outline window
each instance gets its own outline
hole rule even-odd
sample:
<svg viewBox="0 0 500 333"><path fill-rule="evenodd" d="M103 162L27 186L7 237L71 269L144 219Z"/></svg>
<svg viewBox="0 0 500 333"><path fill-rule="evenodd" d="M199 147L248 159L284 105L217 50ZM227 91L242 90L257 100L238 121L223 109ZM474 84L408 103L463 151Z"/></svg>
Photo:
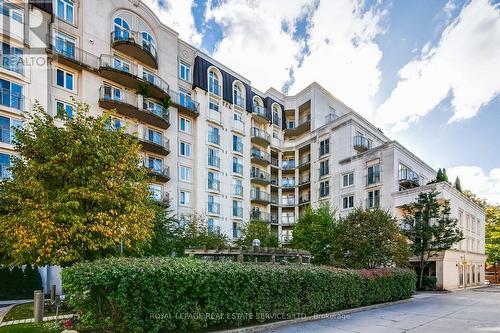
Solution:
<svg viewBox="0 0 500 333"><path fill-rule="evenodd" d="M233 239L238 239L239 237L239 231L238 224L237 222L233 222L232 227L232 233Z"/></svg>
<svg viewBox="0 0 500 333"><path fill-rule="evenodd" d="M320 142L320 150L319 155L321 156L329 153L329 139L327 139Z"/></svg>
<svg viewBox="0 0 500 333"><path fill-rule="evenodd" d="M233 195L242 196L243 196L243 184L241 179L233 179Z"/></svg>
<svg viewBox="0 0 500 333"><path fill-rule="evenodd" d="M243 173L243 166L240 159L236 157L233 157L233 166L232 170L234 174L235 173L242 175Z"/></svg>
<svg viewBox="0 0 500 333"><path fill-rule="evenodd" d="M142 47L147 50L152 54L155 56L156 56L155 42L153 37L147 32L143 31L141 34L142 38Z"/></svg>
<svg viewBox="0 0 500 333"><path fill-rule="evenodd" d="M66 57L75 59L76 39L74 38L59 32L55 32L55 46L56 52Z"/></svg>
<svg viewBox="0 0 500 333"><path fill-rule="evenodd" d="M11 156L7 154L1 153L0 154L0 179L7 179L11 178L10 166L11 164Z"/></svg>
<svg viewBox="0 0 500 333"><path fill-rule="evenodd" d="M232 146L233 151L241 153L243 153L243 145L242 138L236 135L233 135L233 148Z"/></svg>
<svg viewBox="0 0 500 333"><path fill-rule="evenodd" d="M183 142L181 140L180 145L179 152L180 156L183 156L189 158L191 157L191 146L189 143Z"/></svg>
<svg viewBox="0 0 500 333"><path fill-rule="evenodd" d="M243 216L243 212L242 203L241 201L233 200L232 203L232 216L242 218Z"/></svg>
<svg viewBox="0 0 500 333"><path fill-rule="evenodd" d="M288 121L287 123L287 127L288 129L292 129L295 128L295 123L292 119L292 121Z"/></svg>
<svg viewBox="0 0 500 333"><path fill-rule="evenodd" d="M73 1L69 0L57 0L57 17L71 24L75 23L74 22L74 6Z"/></svg>
<svg viewBox="0 0 500 333"><path fill-rule="evenodd" d="M130 27L128 23L124 19L120 17L116 17L114 20L114 33L113 31L114 36L114 40L128 40L129 38L130 31Z"/></svg>
<svg viewBox="0 0 500 333"><path fill-rule="evenodd" d="M156 75L153 73L145 69L143 69L143 79L150 83L154 85L157 83Z"/></svg>
<svg viewBox="0 0 500 333"><path fill-rule="evenodd" d="M220 214L220 203L218 202L218 198L212 195L208 195L208 212L214 214Z"/></svg>
<svg viewBox="0 0 500 333"><path fill-rule="evenodd" d="M143 99L143 108L148 111L160 117L167 118L168 120L168 111L162 106L154 101Z"/></svg>
<svg viewBox="0 0 500 333"><path fill-rule="evenodd" d="M113 67L118 70L128 73L130 72L130 63L127 61L121 58L115 56L113 59Z"/></svg>
<svg viewBox="0 0 500 333"><path fill-rule="evenodd" d="M23 90L22 86L0 78L0 89L1 105L19 110L23 109L24 105L24 99L22 94Z"/></svg>
<svg viewBox="0 0 500 333"><path fill-rule="evenodd" d="M233 117L234 120L242 122L242 114L239 112L234 112Z"/></svg>
<svg viewBox="0 0 500 333"><path fill-rule="evenodd" d="M380 177L381 165L379 164L378 164L368 167L367 184L368 185L370 185L380 183Z"/></svg>
<svg viewBox="0 0 500 333"><path fill-rule="evenodd" d="M162 186L158 184L150 184L149 187L150 193L151 191L151 197L156 201L162 201Z"/></svg>
<svg viewBox="0 0 500 333"><path fill-rule="evenodd" d="M329 161L327 160L320 162L320 177L324 176L329 174Z"/></svg>
<svg viewBox="0 0 500 333"><path fill-rule="evenodd" d="M320 183L320 192L319 194L320 198L325 197L329 195L329 181L325 181Z"/></svg>
<svg viewBox="0 0 500 333"><path fill-rule="evenodd" d="M179 128L181 132L190 133L192 132L191 125L191 120L186 119L181 117L179 121Z"/></svg>
<svg viewBox="0 0 500 333"><path fill-rule="evenodd" d="M155 130L151 129L147 129L147 140L153 143L158 145L163 146L163 137L162 132Z"/></svg>
<svg viewBox="0 0 500 333"><path fill-rule="evenodd" d="M62 69L58 68L56 71L56 85L63 88L73 91L74 89L74 76L73 74Z"/></svg>
<svg viewBox="0 0 500 333"><path fill-rule="evenodd" d="M208 127L208 142L211 143L218 145L220 142L220 140L219 129L215 127L209 126Z"/></svg>
<svg viewBox="0 0 500 333"><path fill-rule="evenodd" d="M349 209L354 208L354 197L355 196L351 195L342 198L342 208L345 209Z"/></svg>
<svg viewBox="0 0 500 333"><path fill-rule="evenodd" d="M190 65L187 64L183 62L180 62L179 69L179 77L183 80L191 82L191 70Z"/></svg>
<svg viewBox="0 0 500 333"><path fill-rule="evenodd" d="M219 191L220 191L220 185L219 174L211 171L209 171L207 175L208 179L208 188L212 190Z"/></svg>
<svg viewBox="0 0 500 333"><path fill-rule="evenodd" d="M245 106L245 100L243 96L243 90L240 84L241 83L235 82L233 85L233 104L234 104L242 108L246 107Z"/></svg>
<svg viewBox="0 0 500 333"><path fill-rule="evenodd" d="M210 232L215 232L217 227L217 225L216 220L215 220L211 217L207 219L207 231Z"/></svg>
<svg viewBox="0 0 500 333"><path fill-rule="evenodd" d="M14 142L14 139L15 129L21 127L22 125L22 121L17 120L2 116L0 116L0 142L10 144Z"/></svg>
<svg viewBox="0 0 500 333"><path fill-rule="evenodd" d="M218 157L219 153L218 150L212 149L213 148L208 148L208 165L211 166L215 167L220 168L220 158Z"/></svg>
<svg viewBox="0 0 500 333"><path fill-rule="evenodd" d="M179 96L179 104L190 109L194 109L194 104L190 93L182 89L180 89Z"/></svg>
<svg viewBox="0 0 500 333"><path fill-rule="evenodd" d="M217 101L210 99L209 104L209 109L215 111L215 112L219 112L219 103Z"/></svg>
<svg viewBox="0 0 500 333"><path fill-rule="evenodd" d="M24 19L23 11L21 8L7 2L1 1L0 2L0 10L3 15L7 17L11 18L15 21L20 22L18 23L23 23L23 17Z"/></svg>
<svg viewBox="0 0 500 333"><path fill-rule="evenodd" d="M180 191L179 196L179 205L184 206L190 206L190 192L184 191Z"/></svg>
<svg viewBox="0 0 500 333"><path fill-rule="evenodd" d="M121 89L107 85L104 85L103 90L103 99L108 100L112 100L121 101L123 96L122 93Z"/></svg>
<svg viewBox="0 0 500 333"><path fill-rule="evenodd" d="M368 193L367 204L367 208L376 208L380 207L380 191L378 190L374 190L376 191L369 191Z"/></svg>
<svg viewBox="0 0 500 333"><path fill-rule="evenodd" d="M345 187L351 186L354 185L354 172L349 172L351 173L344 174L342 177L342 186Z"/></svg>
<svg viewBox="0 0 500 333"><path fill-rule="evenodd" d="M192 176L192 169L189 167L184 166L180 166L179 169L179 177L181 181L187 182L191 182Z"/></svg>
<svg viewBox="0 0 500 333"><path fill-rule="evenodd" d="M10 71L23 75L24 73L23 49L11 46L8 43L2 42L2 47L0 51L2 53L0 54L2 61L2 67Z"/></svg>
<svg viewBox="0 0 500 333"><path fill-rule="evenodd" d="M215 72L211 70L209 73L209 92L217 96L220 96L220 89L218 76Z"/></svg>
<svg viewBox="0 0 500 333"><path fill-rule="evenodd" d="M148 168L158 173L163 173L163 161L162 159L150 156L148 158Z"/></svg>
<svg viewBox="0 0 500 333"><path fill-rule="evenodd" d="M56 116L60 118L66 118L64 117L72 118L73 116L74 107L70 104L62 101L56 100Z"/></svg>

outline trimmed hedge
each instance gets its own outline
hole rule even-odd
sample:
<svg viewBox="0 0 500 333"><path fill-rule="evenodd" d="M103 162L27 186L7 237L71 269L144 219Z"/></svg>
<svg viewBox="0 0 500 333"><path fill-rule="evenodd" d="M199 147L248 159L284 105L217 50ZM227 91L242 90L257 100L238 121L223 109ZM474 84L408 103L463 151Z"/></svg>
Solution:
<svg viewBox="0 0 500 333"><path fill-rule="evenodd" d="M408 298L415 292L416 276L413 271L400 269L388 269L353 271L307 265L242 264L231 262L211 262L187 258L155 258L143 259L127 258L116 258L78 264L63 270L63 284L70 307L81 313L84 324L115 332L197 331L207 328L240 326L249 323L292 318Z"/></svg>

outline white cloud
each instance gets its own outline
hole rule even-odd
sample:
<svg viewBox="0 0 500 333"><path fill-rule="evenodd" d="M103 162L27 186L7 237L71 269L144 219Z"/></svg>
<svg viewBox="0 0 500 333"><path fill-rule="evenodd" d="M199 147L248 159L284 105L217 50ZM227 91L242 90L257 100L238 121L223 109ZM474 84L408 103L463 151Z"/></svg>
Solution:
<svg viewBox="0 0 500 333"><path fill-rule="evenodd" d="M450 181L454 181L457 176L460 177L462 188L470 190L481 198L485 198L490 204L500 204L500 168L494 168L489 173L485 173L479 166L456 166L446 170Z"/></svg>
<svg viewBox="0 0 500 333"><path fill-rule="evenodd" d="M294 83L289 93L295 93L314 81L318 82L351 107L366 115L372 110L371 99L378 90L381 74L378 66L382 53L373 40L381 32L380 21L385 13L370 9L362 8L362 1L339 0L335 1L323 0L318 3L314 0L299 0L295 1L283 0L266 1L262 0L237 0L224 2L217 8L207 11L207 19L213 19L224 28L224 37L217 46L213 57L251 80L253 85L261 89L266 89L270 86L280 89L289 78L289 69L293 68ZM299 18L303 19L308 14L309 24L307 28L309 53L304 53L306 42L302 40L295 40L292 35ZM284 32L282 26L283 21L291 28ZM313 10L315 5L319 5L317 10Z"/></svg>
<svg viewBox="0 0 500 333"><path fill-rule="evenodd" d="M158 16L163 23L174 30L179 33L180 38L198 47L201 45L202 38L201 34L197 32L191 10L194 4L194 0L183 0L179 1L175 0L168 0L161 2L165 5L160 5L159 0L143 0Z"/></svg>
<svg viewBox="0 0 500 333"><path fill-rule="evenodd" d="M488 104L500 91L500 33L500 17L499 12L500 4L493 5L486 0L474 0L463 9L458 17L445 29L437 46L433 48L424 47L421 57L406 64L399 72L400 80L390 96L377 110L377 116L386 124L395 124L415 121L429 113L450 95L453 114L449 121L451 122L474 117L479 111L481 107Z"/></svg>

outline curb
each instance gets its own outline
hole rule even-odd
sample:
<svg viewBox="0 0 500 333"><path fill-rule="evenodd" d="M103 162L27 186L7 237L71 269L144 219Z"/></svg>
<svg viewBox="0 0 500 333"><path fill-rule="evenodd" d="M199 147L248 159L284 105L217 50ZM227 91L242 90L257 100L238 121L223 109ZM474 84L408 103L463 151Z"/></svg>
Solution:
<svg viewBox="0 0 500 333"><path fill-rule="evenodd" d="M30 319L24 319L9 321L1 323L0 326L1 327L19 324L28 323L34 323L34 319L32 318L28 318ZM66 314L68 315L53 316L43 317L43 322L55 320L60 320L73 318L74 314Z"/></svg>
<svg viewBox="0 0 500 333"><path fill-rule="evenodd" d="M313 321L321 320L331 318L339 317L355 313L369 310L382 308L394 305L402 304L412 302L414 299L413 295L411 298L407 299L390 302L382 303L360 307L355 308L320 314L299 318L289 320L279 321L269 323L234 329L216 331L213 333L248 333L261 332L265 330L270 330L279 328L290 325Z"/></svg>

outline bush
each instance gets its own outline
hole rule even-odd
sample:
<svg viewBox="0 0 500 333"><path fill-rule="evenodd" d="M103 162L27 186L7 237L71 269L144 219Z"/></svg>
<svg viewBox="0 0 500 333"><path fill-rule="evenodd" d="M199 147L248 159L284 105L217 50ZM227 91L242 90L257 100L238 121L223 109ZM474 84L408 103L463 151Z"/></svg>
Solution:
<svg viewBox="0 0 500 333"><path fill-rule="evenodd" d="M434 290L436 289L437 279L435 276L425 276L425 274L422 278L422 289L425 290Z"/></svg>
<svg viewBox="0 0 500 333"><path fill-rule="evenodd" d="M77 264L62 271L63 284L70 307L82 314L82 320L84 324L115 332L195 331L206 328L237 326L254 322L262 322L268 319L284 319L296 316L308 315L408 298L415 292L416 276L413 271L393 268L375 270L353 271L307 265L241 264L233 262L211 262L187 258L164 258L154 257L145 259L129 258L115 258Z"/></svg>

